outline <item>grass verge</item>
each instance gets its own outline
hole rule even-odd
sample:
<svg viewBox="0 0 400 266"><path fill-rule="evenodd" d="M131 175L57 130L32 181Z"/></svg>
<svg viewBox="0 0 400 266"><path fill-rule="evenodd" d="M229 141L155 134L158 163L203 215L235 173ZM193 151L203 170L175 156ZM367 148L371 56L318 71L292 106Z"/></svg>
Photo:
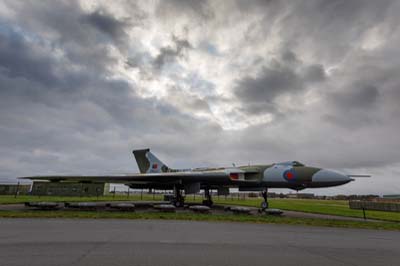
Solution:
<svg viewBox="0 0 400 266"><path fill-rule="evenodd" d="M312 213L334 215L341 216L362 218L363 214L362 210L350 209L349 206L348 201L340 200L325 200L303 199L275 199L269 199L270 207L285 210L305 212ZM366 213L367 218L395 222L400 222L400 212L393 212L377 211L367 210ZM220 199L215 202L222 204L242 205L246 206L259 207L260 203L260 199L249 199L243 200L233 199L235 200L227 199Z"/></svg>
<svg viewBox="0 0 400 266"><path fill-rule="evenodd" d="M369 222L345 221L321 219L307 218L296 218L273 216L255 216L245 215L223 214L215 214L177 213L161 213L155 212L143 213L121 212L87 211L31 211L0 211L0 217L9 218L72 218L103 219L111 218L116 219L150 219L173 220L209 221L226 222L246 222L259 223L282 224L294 225L317 226L352 228L374 229L395 230L400 230L400 224L387 222Z"/></svg>
<svg viewBox="0 0 400 266"><path fill-rule="evenodd" d="M348 201L340 200L325 200L303 199L283 199L274 198L269 199L270 207L284 210L333 215L341 216L362 218L363 214L361 210L349 209ZM91 197L71 197L49 196L25 196L21 195L16 198L13 196L0 196L0 204L13 204L17 203L45 201L56 202L76 202L105 201L128 201L151 200L162 200L162 195L136 194L131 194L130 197L117 195L115 197L111 196ZM252 198L240 199L232 197L214 197L214 203L219 204L238 205L242 206L259 207L261 202L261 198ZM366 212L367 218L372 219L395 222L400 222L400 213L396 212L373 211L367 210ZM189 202L201 202L201 196L187 196L186 199Z"/></svg>

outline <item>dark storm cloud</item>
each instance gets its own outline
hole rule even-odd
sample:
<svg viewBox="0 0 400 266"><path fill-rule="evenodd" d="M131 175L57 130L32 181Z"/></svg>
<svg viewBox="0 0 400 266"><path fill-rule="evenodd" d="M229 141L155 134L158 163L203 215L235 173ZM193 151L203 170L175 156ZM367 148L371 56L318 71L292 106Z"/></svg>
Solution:
<svg viewBox="0 0 400 266"><path fill-rule="evenodd" d="M91 25L114 40L116 43L127 41L127 35L124 29L131 25L126 21L122 21L117 19L111 15L106 13L107 12L100 10L82 16L82 21Z"/></svg>
<svg viewBox="0 0 400 266"><path fill-rule="evenodd" d="M280 104L277 100L279 96L288 95L294 97L302 95L308 88L307 85L317 82L322 82L327 78L323 66L319 64L307 65L297 59L296 55L291 51L285 50L279 59L273 59L271 63L262 67L255 77L247 76L240 79L236 82L236 86L233 91L236 96L244 107L244 111L253 114L258 114L267 113L278 114ZM297 103L302 99L298 97Z"/></svg>
<svg viewBox="0 0 400 266"><path fill-rule="evenodd" d="M7 5L15 12L19 14L17 24L28 33L37 37L41 37L40 34L51 34L49 41L65 43L75 43L75 41L82 45L87 45L91 44L92 32L88 31L88 27L81 23L81 17L85 15L78 2L79 1L45 1L33 2L25 1L25 3L13 1L6 1Z"/></svg>
<svg viewBox="0 0 400 266"><path fill-rule="evenodd" d="M303 86L302 87L301 81L295 73L291 69L284 67L271 68L269 67L263 67L259 74L255 78L249 77L245 77L237 82L238 84L235 90L236 95L244 102L271 102L278 96L286 92L292 92L296 90L301 90Z"/></svg>
<svg viewBox="0 0 400 266"><path fill-rule="evenodd" d="M363 109L363 110L367 109L374 108L377 103L380 96L380 93L377 87L370 85L355 84L354 88L347 88L349 90L338 93L334 93L330 96L332 100L338 107L346 110L357 109Z"/></svg>
<svg viewBox="0 0 400 266"><path fill-rule="evenodd" d="M160 115L168 108L163 106L163 111L153 113L156 118L151 122L137 115L145 115L146 109L155 107L153 103L140 100L134 92L134 87L122 80L111 80L103 78L106 73L101 68L97 69L97 75L93 77L91 70L76 72L72 72L59 63L52 53L45 50L39 54L35 53L34 44L27 42L22 36L12 31L8 36L0 35L0 40L5 40L0 47L1 68L0 79L2 90L0 91L2 106L7 109L11 108L23 100L25 107L37 108L33 105L25 105L29 102L38 103L59 108L67 108L72 104L87 101L97 106L113 119L112 125L127 127L136 127L136 122L140 121L142 127L150 127L154 121L156 126L162 124ZM89 126L105 128L108 124L96 125L87 120L82 128ZM172 117L179 114L178 110L169 108ZM201 105L198 99L194 99L192 104ZM186 46L186 44L178 39L177 43L181 46ZM57 68L59 72L55 73Z"/></svg>
<svg viewBox="0 0 400 266"><path fill-rule="evenodd" d="M159 78L164 67L168 67L172 64L176 63L178 59L184 59L187 51L193 48L187 39L180 38L172 34L171 40L171 44L164 46L160 48L158 53L154 58L150 53L146 52L140 52L130 56L125 60L125 68L134 68L139 70L140 75L141 79L146 80L150 80Z"/></svg>
<svg viewBox="0 0 400 266"><path fill-rule="evenodd" d="M141 80L150 80L157 79L161 76L161 72L165 67L165 69L178 62L176 61L180 59L184 59L188 51L193 48L187 39L182 38L172 35L171 40L172 44L164 46L160 48L158 53L154 58L150 53L146 52L140 52L130 56L126 59L125 64L125 68L134 68L139 70ZM196 78L187 83L195 82L195 83L197 79Z"/></svg>
<svg viewBox="0 0 400 266"><path fill-rule="evenodd" d="M42 101L49 105L62 99L65 101L89 98L94 95L101 95L101 91L108 90L109 94L122 96L120 86L115 82L104 79L112 70L108 68L115 64L116 60L107 47L102 45L112 40L118 47L127 41L127 36L125 29L130 26L133 19L125 21L119 20L105 11L84 12L76 1L43 1L39 3L27 2L23 4L8 2L11 8L21 14L18 24L5 20L0 35L0 59L2 90L2 100L7 101L7 96L18 97L28 100ZM106 34L110 40L102 38L100 34ZM129 89L123 93L128 94L133 90ZM59 56L61 51L64 56Z"/></svg>
<svg viewBox="0 0 400 266"><path fill-rule="evenodd" d="M43 51L38 50L36 51L32 50L31 44L25 40L23 36L8 28L7 31L0 32L0 64L2 72L8 76L14 78L23 77L33 81L37 81L46 86L53 86L58 80L54 72L54 61L43 54Z"/></svg>
<svg viewBox="0 0 400 266"><path fill-rule="evenodd" d="M96 68L97 64L93 64L91 69L77 71L72 69L65 64L65 60L56 56L55 47L46 45L35 39L29 40L22 35L11 28L7 28L7 31L0 32L0 78L1 88L0 92L2 105L5 109L10 108L10 103L16 104L17 100L17 106L25 101L30 102L39 102L46 105L55 106L60 105L57 101L61 101L61 105L79 99L83 99L100 91L103 87L95 85L102 79L106 87L112 87L110 82L97 77L92 73L104 73L102 67ZM104 58L98 58L100 63ZM117 90L112 90L114 94Z"/></svg>
<svg viewBox="0 0 400 266"><path fill-rule="evenodd" d="M370 84L366 85L358 82L347 87L343 90L326 94L326 100L328 104L328 109L331 108L329 113L323 115L322 119L345 128L352 129L363 127L373 124L380 124L383 122L382 117L377 116L378 109L382 95L382 94L376 86Z"/></svg>
<svg viewBox="0 0 400 266"><path fill-rule="evenodd" d="M154 60L153 64L156 69L160 69L167 63L175 62L176 58L182 57L186 49L188 49L192 48L192 47L188 41L189 40L181 39L177 38L176 36L172 36L172 38L173 46L169 46L163 47L161 48L159 53L155 59Z"/></svg>
<svg viewBox="0 0 400 266"><path fill-rule="evenodd" d="M180 1L138 2L117 1L110 4L72 1L4 1L5 10L0 10L0 177L37 174L126 172L137 170L130 149L149 147L172 167L189 167L241 163L268 163L295 159L311 165L335 168L377 167L379 189L386 190L394 182L384 169L400 163L400 144L396 134L400 129L400 98L399 5L396 1L316 1L238 1L234 2ZM261 119L270 113L274 119L267 123ZM155 97L144 94L155 88ZM126 69L121 70L121 62L126 62ZM169 35L172 40L164 44Z"/></svg>
<svg viewBox="0 0 400 266"><path fill-rule="evenodd" d="M44 167L51 161L51 172L100 172L115 168L110 160L105 159L112 154L121 161L127 171L136 167L129 155L132 148L150 146L161 151L179 146L182 137L201 139L200 132L220 132L219 125L205 121L200 121L182 112L177 108L153 98L144 99L135 93L135 83L129 83L122 79L108 78L116 62L104 47L100 34L107 34L115 40L126 38L124 31L126 27L110 16L94 12L87 14L78 7L61 2L51 2L42 9L34 5L31 9L27 6L15 6L18 12L26 14L17 24L4 24L0 32L0 119L1 123L0 130L1 158L11 158L1 162L1 177L48 172ZM189 42L173 37L174 56L182 56L182 50L190 47ZM191 101L194 108L207 108L207 104L194 97ZM50 14L53 8L57 16ZM14 30L20 26L25 30ZM89 18L84 23L81 18ZM98 164L103 161L101 168ZM50 32L51 38L46 36ZM71 158L67 154L74 154Z"/></svg>
<svg viewBox="0 0 400 266"><path fill-rule="evenodd" d="M16 71L25 78L40 83L45 87L56 89L65 88L73 91L78 90L82 84L99 73L105 73L110 65L115 64L115 59L101 40L99 31L87 23L82 23L81 19L85 14L76 1L59 1L23 2L10 1L6 3L19 14L18 21L8 21L4 18L3 26L10 36L7 47L3 46L3 49L8 49L6 53L15 55L18 60L13 60L13 64L7 67ZM20 49L10 46L13 39L20 44ZM86 70L81 72L80 67ZM63 56L57 56L61 52Z"/></svg>
<svg viewBox="0 0 400 266"><path fill-rule="evenodd" d="M65 68L61 63L62 60L51 55L55 53L55 49L51 46L46 46L41 41L29 40L22 35L11 28L5 28L6 30L0 32L0 72L3 77L10 78L9 82L9 86L3 86L2 92L11 90L16 93L25 91L27 93L35 91L40 85L42 90L48 89L61 90L67 90L70 92L76 92L77 88L84 85L89 79L89 73L83 73ZM27 86L14 86L10 84L16 79L23 83L27 81L34 83ZM16 88L11 89L12 86Z"/></svg>
<svg viewBox="0 0 400 266"><path fill-rule="evenodd" d="M285 2L286 6L284 9L286 15L282 17L273 17L274 21L270 20L269 16L265 16L264 21L267 30L275 20L282 19L281 27L282 36L287 44L292 47L297 47L306 50L313 50L314 54L322 60L329 60L332 62L340 61L343 56L351 52L354 48L354 41L359 39L364 33L373 27L385 21L392 5L396 2L391 0L377 1L347 1L335 0L331 1L321 0L313 1L296 1L296 3Z"/></svg>
<svg viewBox="0 0 400 266"><path fill-rule="evenodd" d="M125 54L129 45L129 39L126 31L131 28L142 26L142 23L146 18L142 10L133 4L128 5L131 17L117 17L101 7L91 12L84 10L78 1L48 1L44 0L39 2L24 2L6 1L7 5L20 15L18 19L18 26L22 28L25 32L29 32L28 36L43 40L51 43L54 47L61 46L64 53L74 63L84 64L88 67L102 68L105 69L110 60L115 60L110 54L105 45L110 43Z"/></svg>
<svg viewBox="0 0 400 266"><path fill-rule="evenodd" d="M209 6L208 0L168 0L166 1L160 1L156 11L156 14L160 16L165 19L173 19L177 16L190 16L191 18L200 19L201 22L204 22L205 19L211 19L214 15L213 10Z"/></svg>
<svg viewBox="0 0 400 266"><path fill-rule="evenodd" d="M324 69L322 65L320 64L314 64L316 65L311 65L307 67L305 67L303 71L304 71L303 76L304 74L304 79L308 81L309 82L317 82L324 81L326 77L326 74Z"/></svg>

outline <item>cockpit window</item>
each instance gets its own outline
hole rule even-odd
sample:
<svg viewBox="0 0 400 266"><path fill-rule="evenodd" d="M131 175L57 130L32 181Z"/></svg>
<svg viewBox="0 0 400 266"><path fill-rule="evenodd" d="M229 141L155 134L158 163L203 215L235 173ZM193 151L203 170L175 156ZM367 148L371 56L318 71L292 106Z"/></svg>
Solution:
<svg viewBox="0 0 400 266"><path fill-rule="evenodd" d="M287 161L289 162L284 162L278 163L276 164L283 165L290 165L295 167L298 166L298 167L305 166L305 165L297 161Z"/></svg>
<svg viewBox="0 0 400 266"><path fill-rule="evenodd" d="M297 161L293 161L292 164L294 166L303 166L305 165Z"/></svg>

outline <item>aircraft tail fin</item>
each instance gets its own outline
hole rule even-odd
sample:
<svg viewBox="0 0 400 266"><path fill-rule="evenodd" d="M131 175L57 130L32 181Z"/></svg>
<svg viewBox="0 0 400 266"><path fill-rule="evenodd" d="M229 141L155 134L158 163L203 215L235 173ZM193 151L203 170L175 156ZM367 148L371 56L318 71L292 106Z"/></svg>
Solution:
<svg viewBox="0 0 400 266"><path fill-rule="evenodd" d="M140 171L140 173L154 173L167 172L171 169L170 168L158 159L155 155L150 152L150 149L143 149L139 150L133 150L134 155Z"/></svg>

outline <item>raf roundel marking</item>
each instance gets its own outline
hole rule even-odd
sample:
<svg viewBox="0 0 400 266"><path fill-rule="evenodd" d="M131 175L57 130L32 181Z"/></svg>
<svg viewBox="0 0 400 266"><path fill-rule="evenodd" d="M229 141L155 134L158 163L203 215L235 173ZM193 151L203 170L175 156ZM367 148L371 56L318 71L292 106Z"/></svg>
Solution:
<svg viewBox="0 0 400 266"><path fill-rule="evenodd" d="M237 173L230 173L230 179L234 180L238 180L239 178L239 174Z"/></svg>
<svg viewBox="0 0 400 266"><path fill-rule="evenodd" d="M295 172L293 168L292 168L290 169L289 169L283 172L283 178L288 181L294 181L296 178Z"/></svg>

